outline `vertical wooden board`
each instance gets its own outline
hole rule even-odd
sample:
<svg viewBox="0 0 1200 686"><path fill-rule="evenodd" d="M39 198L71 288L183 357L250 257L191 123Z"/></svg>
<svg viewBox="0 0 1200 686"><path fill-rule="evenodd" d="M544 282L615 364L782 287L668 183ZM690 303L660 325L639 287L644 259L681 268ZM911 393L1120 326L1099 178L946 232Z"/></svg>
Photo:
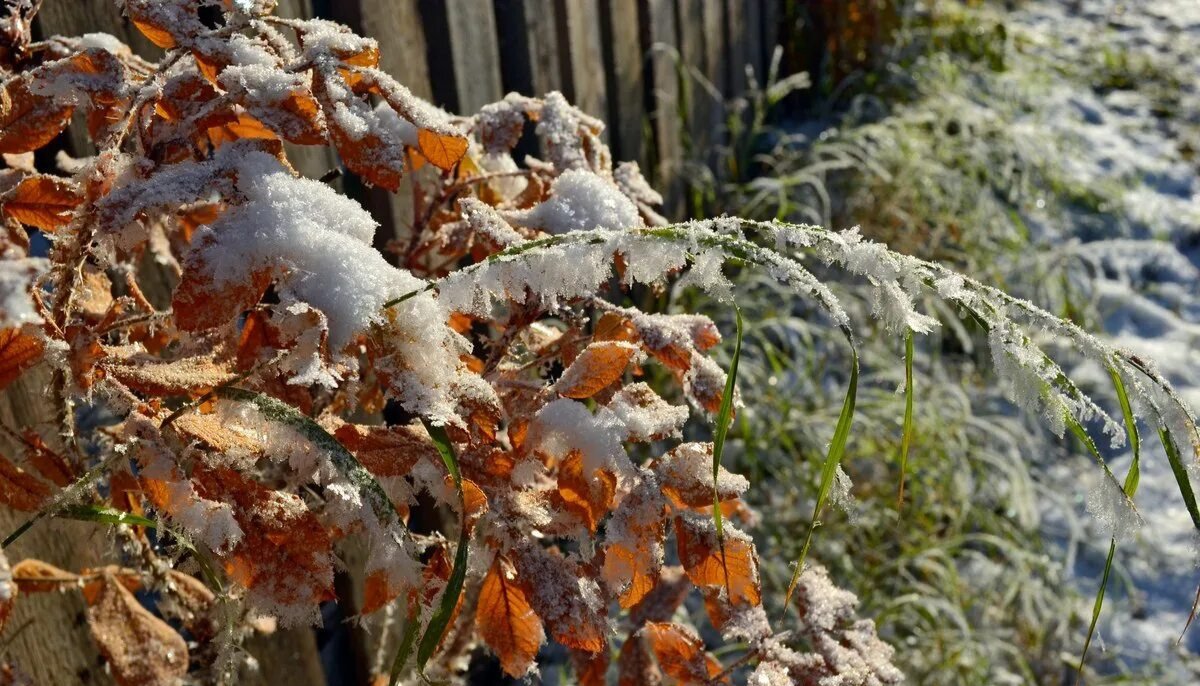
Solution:
<svg viewBox="0 0 1200 686"><path fill-rule="evenodd" d="M148 40L122 14L121 8L112 0L47 0L42 4L34 23L41 28L41 35L46 38L54 35L77 36L86 33L108 33L128 44L137 55L156 61L164 52Z"/></svg>
<svg viewBox="0 0 1200 686"><path fill-rule="evenodd" d="M754 77L757 83L761 85L765 82L764 55L762 36L762 15L763 3L759 1L745 3L743 7L743 41L747 64L752 68Z"/></svg>
<svg viewBox="0 0 1200 686"><path fill-rule="evenodd" d="M564 81L561 69L560 44L556 3L546 0L494 0L498 46L500 56L502 85L504 91L540 97L551 91L564 91Z"/></svg>
<svg viewBox="0 0 1200 686"><path fill-rule="evenodd" d="M616 159L646 161L643 147L643 122L645 115L644 82L644 52L641 41L638 6L638 0L600 0L601 45L604 59L607 99L607 121L611 146Z"/></svg>
<svg viewBox="0 0 1200 686"><path fill-rule="evenodd" d="M687 157L691 161L704 160L713 141L713 98L706 85L707 77L705 73L706 49L703 15L704 0L677 0L677 14L679 21L679 48L682 71L680 98L685 105L687 117Z"/></svg>
<svg viewBox="0 0 1200 686"><path fill-rule="evenodd" d="M589 114L603 119L607 114L607 98L599 16L599 6L597 0L560 0L560 18L564 29L559 34L566 37L569 66L565 71L570 77L570 95L575 105Z"/></svg>
<svg viewBox="0 0 1200 686"><path fill-rule="evenodd" d="M361 17L361 26L354 28L362 34L374 38L379 42L381 51L380 68L403 84L419 97L427 99L432 97L422 17L416 0L358 0Z"/></svg>
<svg viewBox="0 0 1200 686"><path fill-rule="evenodd" d="M782 0L763 0L762 19L762 41L765 55L764 62L769 70L775 49L779 43L781 35L781 28L780 24L783 20L783 13ZM785 73L779 76L786 76Z"/></svg>
<svg viewBox="0 0 1200 686"><path fill-rule="evenodd" d="M727 96L728 86L728 76L726 66L726 39L724 33L724 13L722 2L702 1L701 6L701 21L703 25L704 43L704 75L723 97Z"/></svg>
<svg viewBox="0 0 1200 686"><path fill-rule="evenodd" d="M664 210L669 218L679 217L682 207L682 186L681 182L682 138L678 113L679 97L678 77L675 60L670 51L678 46L674 0L646 0L646 29L643 33L648 42L646 46L650 68L652 102L649 107L655 139L656 165L654 176L664 197Z"/></svg>
<svg viewBox="0 0 1200 686"><path fill-rule="evenodd" d="M456 101L455 106L460 114L472 115L484 105L502 98L502 94L495 16L491 0L445 0L444 4Z"/></svg>
<svg viewBox="0 0 1200 686"><path fill-rule="evenodd" d="M745 7L747 3L743 0L725 0L725 22L727 83L729 90L726 97L737 97L744 93L746 86L745 66L748 60L745 38L746 23L745 18Z"/></svg>

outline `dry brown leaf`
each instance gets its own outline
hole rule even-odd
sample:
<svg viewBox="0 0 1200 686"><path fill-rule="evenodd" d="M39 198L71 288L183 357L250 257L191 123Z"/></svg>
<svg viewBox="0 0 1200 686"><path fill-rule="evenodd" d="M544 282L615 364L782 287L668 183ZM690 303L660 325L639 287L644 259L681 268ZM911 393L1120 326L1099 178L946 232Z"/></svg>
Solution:
<svg viewBox="0 0 1200 686"><path fill-rule="evenodd" d="M296 495L270 489L232 469L199 464L192 473L197 492L203 498L231 504L235 518L244 534L233 550L221 558L227 575L239 585L254 590L255 594L285 607L311 607L322 601L334 598L332 544L328 533L317 518Z"/></svg>
<svg viewBox="0 0 1200 686"><path fill-rule="evenodd" d="M712 508L714 501L714 488L711 476L712 452L712 443L685 443L673 448L655 463L653 468L659 479L663 491L678 508ZM718 473L716 495L718 501L723 503L739 497L749 485L745 479L733 474L721 466Z"/></svg>
<svg viewBox="0 0 1200 686"><path fill-rule="evenodd" d="M656 665L643 637L640 633L632 633L624 642L618 657L618 686L659 686L663 681L663 675Z"/></svg>
<svg viewBox="0 0 1200 686"><path fill-rule="evenodd" d="M564 508L578 515L583 521L591 532L595 532L599 523L612 507L616 486L616 477L608 470L599 470L589 475L583 474L583 464L582 453L573 449L559 466L557 495Z"/></svg>
<svg viewBox="0 0 1200 686"><path fill-rule="evenodd" d="M48 232L52 232L69 222L75 209L83 200L75 185L69 180L49 175L27 176L5 195L2 205L3 212L24 224L35 227Z"/></svg>
<svg viewBox="0 0 1200 686"><path fill-rule="evenodd" d="M166 623L149 612L113 573L105 572L100 579L90 582L83 591L88 603L87 620L94 640L108 663L115 681L121 686L172 686L180 681L187 672L189 659L187 645L183 638Z"/></svg>
<svg viewBox="0 0 1200 686"><path fill-rule="evenodd" d="M578 399L588 398L620 379L629 363L638 352L637 347L627 342L615 341L604 341L591 343L568 367L555 385L555 391L563 396Z"/></svg>
<svg viewBox="0 0 1200 686"><path fill-rule="evenodd" d="M10 384L23 372L41 359L44 349L41 340L23 332L17 328L5 328L0 330L0 389L6 388Z"/></svg>
<svg viewBox="0 0 1200 686"><path fill-rule="evenodd" d="M497 555L480 589L475 618L479 635L499 658L504 672L515 678L521 678L529 672L539 649L546 637L541 620L531 606L523 588L508 576L499 556Z"/></svg>
<svg viewBox="0 0 1200 686"><path fill-rule="evenodd" d="M462 158L468 147L468 140L464 137L439 133L429 129L421 128L418 132L418 144L423 157L428 161L443 171L448 171Z"/></svg>
<svg viewBox="0 0 1200 686"><path fill-rule="evenodd" d="M607 686L607 672L611 659L610 650L606 649L593 653L571 649L570 653L574 669L576 682L582 686Z"/></svg>
<svg viewBox="0 0 1200 686"><path fill-rule="evenodd" d="M426 458L437 463L440 459L436 448L424 428L417 425L393 426L375 426L344 424L334 432L335 437L376 477L404 477L419 460Z"/></svg>
<svg viewBox="0 0 1200 686"><path fill-rule="evenodd" d="M69 124L74 107L60 105L48 97L31 93L27 79L17 77L9 80L0 92L0 153L21 153L38 149L53 140Z"/></svg>
<svg viewBox="0 0 1200 686"><path fill-rule="evenodd" d="M166 362L140 357L123 359L119 362L107 361L101 365L107 373L133 390L153 395L174 395L195 394L220 385L233 379L235 375L209 356L192 357Z"/></svg>
<svg viewBox="0 0 1200 686"><path fill-rule="evenodd" d="M707 686L721 671L721 664L705 652L703 641L690 628L674 623L647 622L639 632L647 643L663 672L676 680L683 686Z"/></svg>
<svg viewBox="0 0 1200 686"><path fill-rule="evenodd" d="M759 605L761 601L757 560L753 544L747 536L729 525L724 526L724 542L719 542L711 519L685 514L674 519L679 558L688 576L695 585L700 587L711 586L726 589L729 602L734 606L746 605Z"/></svg>
<svg viewBox="0 0 1200 686"><path fill-rule="evenodd" d="M32 593L58 591L65 587L75 585L80 579L79 575L63 570L43 561L33 558L26 558L12 567L12 578L19 588L26 593Z"/></svg>
<svg viewBox="0 0 1200 686"><path fill-rule="evenodd" d="M51 495L51 487L33 474L22 469L4 457L0 455L0 503L17 510L28 512L38 511Z"/></svg>

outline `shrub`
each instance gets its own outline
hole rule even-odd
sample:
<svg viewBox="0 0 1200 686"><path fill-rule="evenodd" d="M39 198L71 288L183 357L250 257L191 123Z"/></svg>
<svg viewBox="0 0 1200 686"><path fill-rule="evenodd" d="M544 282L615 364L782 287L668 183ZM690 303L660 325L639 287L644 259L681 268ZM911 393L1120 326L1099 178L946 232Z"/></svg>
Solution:
<svg viewBox="0 0 1200 686"><path fill-rule="evenodd" d="M1196 512L1183 448L1197 446L1192 416L1151 366L1032 306L936 264L900 255L851 231L734 219L668 224L653 209L661 201L633 163L613 164L598 122L553 93L540 100L512 95L468 118L448 116L379 70L377 45L331 22L274 19L269 2L235 2L216 19L184 1L128 0L129 18L167 55L150 64L105 35L30 42L27 15L7 60L0 121L5 231L2 378L6 384L34 364L52 368L57 427L43 435L24 426L25 455L0 462L0 497L8 507L35 513L4 545L47 517L70 517L114 525L120 564L73 572L22 559L4 582L5 614L20 593L80 587L92 636L120 684L233 680L244 658L239 643L273 618L286 625L317 621L321 603L334 599L339 550L364 545L362 615L399 613L402 631L381 636L390 678L461 678L466 660L480 641L514 678L533 672L547 641L569 650L580 683L602 684L611 666L623 683L708 682L884 684L902 679L872 622L855 616L856 599L805 558L820 516L846 484L840 463L855 411L859 358L852 351L848 390L821 473L807 537L786 587L768 588L782 616L768 619L743 478L720 466L725 433L736 407L736 348L729 376L708 355L722 337L706 316L642 311L625 301L627 287L697 287L733 306L726 267L758 268L813 302L854 351L856 322L804 259L869 282L874 314L913 353L912 338L939 326L915 302L939 298L986 331L996 365L1017 400L1090 445L1107 477L1092 503L1116 540L1136 525L1136 469L1121 485L1104 465L1086 427L1098 426L1118 442L1134 427L1133 405L1154 424L1173 458L1182 496ZM361 207L322 182L298 177L288 162L290 145L329 145L365 183L396 191L405 173L414 177L414 232L391 262L371 245L377 225ZM1062 338L1109 370L1123 400L1123 421L1111 418L1076 387L1031 338L1037 332ZM100 152L92 158L59 160L61 175L37 172L30 153L50 143L78 112ZM509 153L532 121L546 156L518 166ZM692 412L715 421L713 442L678 442ZM155 308L148 284L164 275L174 283L168 309ZM741 655L721 663L703 637L728 641ZM31 257L28 229L50 241L49 257ZM681 608L694 590L705 610L693 620ZM659 387L637 380L662 369ZM150 590L149 610L132 594Z"/></svg>

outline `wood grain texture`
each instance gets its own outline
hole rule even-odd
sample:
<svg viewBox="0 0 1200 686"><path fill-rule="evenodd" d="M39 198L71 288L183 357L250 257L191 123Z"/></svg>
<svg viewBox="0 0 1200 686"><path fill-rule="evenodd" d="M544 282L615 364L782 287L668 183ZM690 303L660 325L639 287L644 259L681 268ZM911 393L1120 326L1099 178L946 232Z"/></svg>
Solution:
<svg viewBox="0 0 1200 686"><path fill-rule="evenodd" d="M560 35L565 36L567 45L566 54L570 65L563 71L569 76L568 97L581 109L591 115L602 118L607 115L607 90L602 66L603 60L599 14L600 8L597 0L559 0Z"/></svg>
<svg viewBox="0 0 1200 686"><path fill-rule="evenodd" d="M466 114L474 113L484 105L500 99L502 95L495 17L491 0L445 0L444 5L456 102L454 106L459 113Z"/></svg>
<svg viewBox="0 0 1200 686"><path fill-rule="evenodd" d="M656 165L653 171L658 187L664 196L664 209L668 217L679 217L682 209L682 185L680 176L683 150L680 120L677 110L680 97L675 57L672 52L678 45L674 0L646 0L645 14L647 25L643 30L646 50L649 56L652 102L648 104L655 140Z"/></svg>
<svg viewBox="0 0 1200 686"><path fill-rule="evenodd" d="M601 43L606 84L609 138L615 159L640 161L644 163L646 159L643 138L643 124L645 116L644 81L644 53L641 41L638 0L600 0Z"/></svg>

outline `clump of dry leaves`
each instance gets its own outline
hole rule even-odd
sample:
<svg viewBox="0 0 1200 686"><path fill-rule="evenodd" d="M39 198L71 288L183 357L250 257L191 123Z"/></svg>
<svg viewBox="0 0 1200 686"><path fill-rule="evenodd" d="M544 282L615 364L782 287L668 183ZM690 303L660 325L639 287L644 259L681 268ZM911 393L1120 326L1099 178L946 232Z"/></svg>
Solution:
<svg viewBox="0 0 1200 686"><path fill-rule="evenodd" d="M722 338L705 317L646 313L598 298L637 282L658 286L693 261L688 279L717 293L726 285L708 248L620 237L666 224L653 208L662 201L631 162L614 166L597 122L554 93L541 100L512 95L470 117L451 116L416 97L378 67L378 44L327 21L273 18L271 0L126 0L128 17L166 56L150 63L109 35L30 40L28 3L9 0L0 59L0 217L0 386L40 364L53 371L49 392L60 412L44 426L11 428L25 453L0 459L0 502L39 517L71 516L114 526L113 566L65 571L27 558L0 582L0 617L25 593L81 591L92 636L119 684L233 681L246 660L240 641L272 624L316 622L323 601L347 601L377 628L380 679L458 678L484 645L515 678L535 671L544 644L568 648L580 684L808 683L885 684L901 679L871 624L853 618L855 601L814 567L801 576L800 603L776 630L766 619L754 542L741 528L754 517L741 500L747 480L713 466L713 445L677 442L688 416L717 413L727 378L707 354ZM376 224L364 209L322 181L301 178L288 162L296 146L333 146L344 167L369 185L412 194L411 231L384 254L372 247ZM59 153L55 173L33 161L75 119L100 151L82 160ZM362 546L360 598L338 598L333 580L346 545ZM697 630L746 645L724 664L712 656ZM516 163L510 152L532 126L545 156ZM640 381L645 365L659 365L678 381L664 390ZM703 627L687 625L689 594L707 610ZM50 241L47 257L29 255L34 231ZM559 245L557 236L591 230L597 238Z"/></svg>

